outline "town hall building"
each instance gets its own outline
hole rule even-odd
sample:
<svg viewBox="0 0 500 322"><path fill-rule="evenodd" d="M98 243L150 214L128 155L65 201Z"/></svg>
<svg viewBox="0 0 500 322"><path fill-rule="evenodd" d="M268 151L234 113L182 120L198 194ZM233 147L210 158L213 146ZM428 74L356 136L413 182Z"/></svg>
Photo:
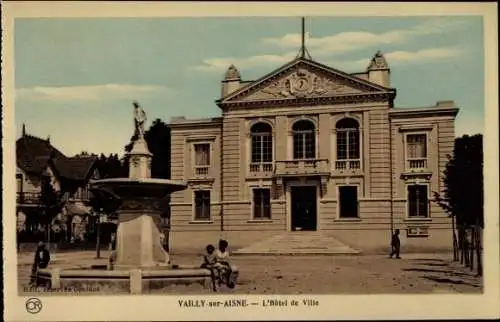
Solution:
<svg viewBox="0 0 500 322"><path fill-rule="evenodd" d="M216 102L222 113L221 117L189 120L183 117L172 118L171 125L171 179L187 182L188 189L173 194L171 201L171 229L173 236L196 233L206 236L228 236L232 245L240 245L278 234L298 235L313 232L330 235L347 244L360 248L387 247L392 232L398 228L406 247L452 247L451 220L433 199L434 192L443 192L443 172L454 145L454 123L458 110L452 101L440 101L427 107L399 108L393 104L397 90L391 87L389 64L381 52L377 52L364 72L346 73L311 59L303 46L297 58L257 80L245 81L236 66L229 67L221 84L221 97Z"/></svg>

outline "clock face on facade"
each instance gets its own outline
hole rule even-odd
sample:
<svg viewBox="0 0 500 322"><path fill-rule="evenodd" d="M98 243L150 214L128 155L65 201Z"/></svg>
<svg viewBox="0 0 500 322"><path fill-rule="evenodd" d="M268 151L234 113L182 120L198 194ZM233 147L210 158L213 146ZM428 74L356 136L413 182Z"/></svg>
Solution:
<svg viewBox="0 0 500 322"><path fill-rule="evenodd" d="M295 89L298 91L306 91L309 87L309 81L308 79L304 77L301 77L297 79L295 85Z"/></svg>

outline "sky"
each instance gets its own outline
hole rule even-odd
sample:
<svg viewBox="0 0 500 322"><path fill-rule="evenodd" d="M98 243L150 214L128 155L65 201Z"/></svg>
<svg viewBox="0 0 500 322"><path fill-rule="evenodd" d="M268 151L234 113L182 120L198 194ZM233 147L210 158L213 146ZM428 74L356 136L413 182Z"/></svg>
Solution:
<svg viewBox="0 0 500 322"><path fill-rule="evenodd" d="M171 18L19 18L15 19L14 50L16 97L15 106L17 138L24 122L28 134L50 139L52 144L69 156L85 151L92 153L117 153L121 155L133 132L132 102L137 99L148 115L148 124L157 117L168 123L173 116L193 118L220 116L220 109L214 104L220 95L220 83L227 68L232 64L238 68L244 81L257 79L292 60L299 51L301 22L297 17ZM391 68L391 86L397 89L396 107L430 107L440 100L454 100L460 109L456 122L456 135L483 133L484 109L484 61L482 17L468 16L433 17L308 17L306 21L306 46L314 60L345 72L363 72L378 49L383 52Z"/></svg>

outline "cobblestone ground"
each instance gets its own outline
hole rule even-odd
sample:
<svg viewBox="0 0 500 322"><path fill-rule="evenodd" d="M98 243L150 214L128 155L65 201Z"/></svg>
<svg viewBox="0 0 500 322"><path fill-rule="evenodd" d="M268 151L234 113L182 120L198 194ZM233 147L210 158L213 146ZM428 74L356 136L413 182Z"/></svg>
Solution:
<svg viewBox="0 0 500 322"><path fill-rule="evenodd" d="M232 290L221 289L222 293L255 294L336 294L413 293L481 293L483 288L482 279L458 263L452 261L448 254L409 254L401 259L390 259L384 256L369 255L349 256L234 256L233 261L240 269L240 278L237 287ZM66 267L102 263L104 260L94 260L94 252L73 252L59 255L52 267ZM191 285L175 285L155 291L154 293L177 294L198 294L210 291L198 284ZM21 292L28 281L31 257L23 254L18 257L19 287ZM173 258L176 263L193 265L199 263L199 257L194 255L178 255ZM108 255L104 252L103 257Z"/></svg>

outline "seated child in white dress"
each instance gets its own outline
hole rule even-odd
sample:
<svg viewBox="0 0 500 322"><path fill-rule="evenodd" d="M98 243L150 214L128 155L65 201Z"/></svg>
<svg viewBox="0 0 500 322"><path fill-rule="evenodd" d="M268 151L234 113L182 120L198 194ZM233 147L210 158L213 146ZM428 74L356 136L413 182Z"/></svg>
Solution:
<svg viewBox="0 0 500 322"><path fill-rule="evenodd" d="M236 281L238 273L238 269L235 265L231 265L229 257L228 244L227 240L219 240L219 248L215 251L216 257L216 262L214 266L218 271L220 277L220 281L225 283L229 288L234 288Z"/></svg>

